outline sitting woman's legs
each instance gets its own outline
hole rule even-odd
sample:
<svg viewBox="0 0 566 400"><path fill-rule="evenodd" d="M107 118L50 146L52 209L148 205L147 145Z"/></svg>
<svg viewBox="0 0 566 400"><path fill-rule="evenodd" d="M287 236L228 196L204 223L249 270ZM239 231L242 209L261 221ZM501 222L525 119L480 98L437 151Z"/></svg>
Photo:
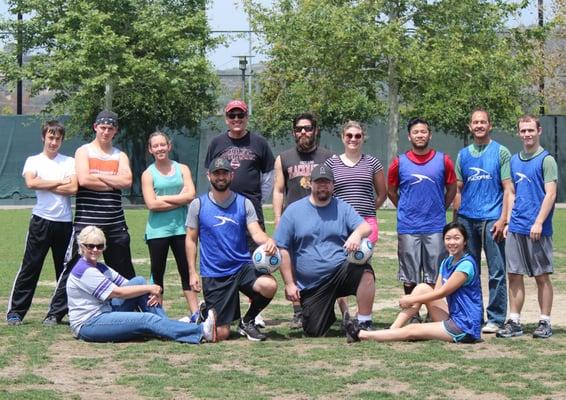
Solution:
<svg viewBox="0 0 566 400"><path fill-rule="evenodd" d="M443 299L438 299L425 304L430 317L431 317L432 321L443 321L449 317L447 302ZM401 310L394 322L391 324L390 329L399 328L403 327L411 318L419 313L422 304L414 304L412 307ZM414 288L412 294L418 295L428 293L434 290L431 286L425 283L421 283Z"/></svg>

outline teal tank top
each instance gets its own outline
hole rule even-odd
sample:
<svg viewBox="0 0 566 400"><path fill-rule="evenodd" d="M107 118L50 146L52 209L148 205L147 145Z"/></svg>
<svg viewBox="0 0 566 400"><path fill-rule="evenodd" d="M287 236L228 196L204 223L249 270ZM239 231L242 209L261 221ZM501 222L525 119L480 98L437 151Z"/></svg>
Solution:
<svg viewBox="0 0 566 400"><path fill-rule="evenodd" d="M150 211L148 220L146 225L145 240L181 235L185 235L186 231L185 226L188 208L186 205L167 211ZM181 169L177 162L173 161L174 174L170 176L163 176L157 169L154 163L149 166L149 170L152 176L154 189L157 196L179 194L184 187Z"/></svg>

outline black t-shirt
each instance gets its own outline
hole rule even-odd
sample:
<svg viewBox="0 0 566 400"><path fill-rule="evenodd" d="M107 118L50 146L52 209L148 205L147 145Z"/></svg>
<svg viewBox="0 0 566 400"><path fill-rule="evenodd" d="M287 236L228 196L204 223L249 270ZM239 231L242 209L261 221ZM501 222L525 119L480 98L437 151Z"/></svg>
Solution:
<svg viewBox="0 0 566 400"><path fill-rule="evenodd" d="M264 220L261 205L262 198L261 189L261 173L266 173L272 171L274 167L274 156L265 138L259 135L248 131L244 137L237 139L231 138L226 132L213 138L209 145L205 161L205 168L209 168L210 162L217 157L221 157L229 160L234 172L234 177L230 189L243 195L251 200L261 223Z"/></svg>

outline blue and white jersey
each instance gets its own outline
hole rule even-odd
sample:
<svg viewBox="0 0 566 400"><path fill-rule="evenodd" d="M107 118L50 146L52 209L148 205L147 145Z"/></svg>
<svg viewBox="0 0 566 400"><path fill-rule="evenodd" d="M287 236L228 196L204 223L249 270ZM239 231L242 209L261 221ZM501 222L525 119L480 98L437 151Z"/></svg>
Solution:
<svg viewBox="0 0 566 400"><path fill-rule="evenodd" d="M515 189L515 200L512 211L509 226L509 232L518 233L524 235L530 235L531 228L534 223L542 205L543 200L546 194L545 187L545 182L543 174L543 163L545 158L550 154L545 150L539 154L528 160L522 160L517 153L511 157L511 170L512 178ZM542 225L542 236L552 236L552 219L554 208L553 208Z"/></svg>
<svg viewBox="0 0 566 400"><path fill-rule="evenodd" d="M445 182L445 171L444 154L437 151L433 158L426 163L421 165L413 162L404 154L399 156L399 200L397 208L397 229L399 234L429 234L441 232L446 222L446 213L444 196Z"/></svg>
<svg viewBox="0 0 566 400"><path fill-rule="evenodd" d="M82 257L73 268L68 278L66 287L68 300L69 317L70 325L74 335L77 337L80 329L87 320L102 313L112 311L109 296L116 287L122 286L129 281L111 268L102 263L98 263L94 266L90 264Z"/></svg>

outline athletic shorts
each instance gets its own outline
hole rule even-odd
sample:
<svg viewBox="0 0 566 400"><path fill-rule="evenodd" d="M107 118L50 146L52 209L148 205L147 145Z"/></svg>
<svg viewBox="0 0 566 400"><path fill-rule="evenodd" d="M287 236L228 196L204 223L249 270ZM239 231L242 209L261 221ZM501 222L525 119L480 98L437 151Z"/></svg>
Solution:
<svg viewBox="0 0 566 400"><path fill-rule="evenodd" d="M453 320L450 317L449 319L442 321L443 327L446 333L451 336L454 343L472 343L477 341L473 336L461 330Z"/></svg>
<svg viewBox="0 0 566 400"><path fill-rule="evenodd" d="M435 233L431 234L398 234L398 252L399 266L398 279L403 282L407 283L416 284L420 283L435 284L437 277L439 266L446 253L443 241L442 233Z"/></svg>
<svg viewBox="0 0 566 400"><path fill-rule="evenodd" d="M378 240L379 235L378 234L379 230L378 229L378 222L376 217L374 216L367 216L362 218L369 224L371 228L371 232L369 236L368 235L368 240L375 244Z"/></svg>
<svg viewBox="0 0 566 400"><path fill-rule="evenodd" d="M529 236L516 233L509 232L506 239L505 248L507 272L515 274L527 275L530 277L553 273L553 245L551 236L543 236L537 241L531 240Z"/></svg>
<svg viewBox="0 0 566 400"><path fill-rule="evenodd" d="M369 271L374 274L372 267L368 264L360 265L344 262L331 277L319 286L315 288L305 289L300 292L302 311L302 324L304 332L309 336L317 337L325 335L328 330L336 320L334 306L337 298L356 294L360 282L365 271Z"/></svg>
<svg viewBox="0 0 566 400"><path fill-rule="evenodd" d="M207 310L214 308L217 314L217 326L230 325L233 321L241 319L239 291L243 293L248 297L253 297L254 293L253 286L258 277L264 275L255 269L252 264L246 264L236 273L229 276L212 278L208 277L203 277L202 279L204 298Z"/></svg>

